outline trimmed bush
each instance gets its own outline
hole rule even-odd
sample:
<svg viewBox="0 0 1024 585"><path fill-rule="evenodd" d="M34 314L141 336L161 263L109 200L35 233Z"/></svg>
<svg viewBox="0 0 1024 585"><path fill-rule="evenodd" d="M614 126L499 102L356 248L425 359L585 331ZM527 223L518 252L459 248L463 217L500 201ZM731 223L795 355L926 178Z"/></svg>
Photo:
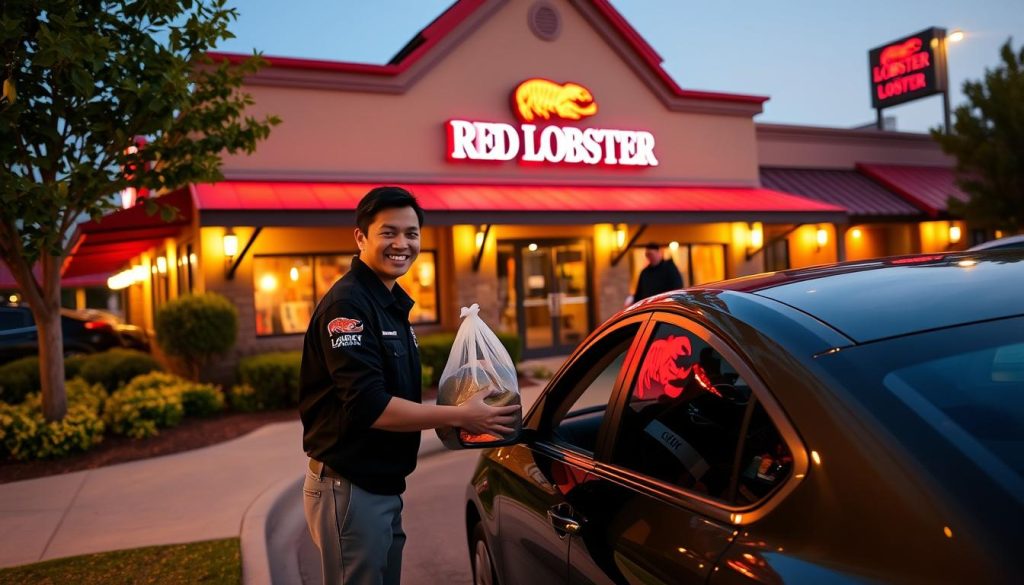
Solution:
<svg viewBox="0 0 1024 585"><path fill-rule="evenodd" d="M245 357L240 360L238 367L238 377L240 384L251 386L254 391L253 399L257 410L273 409L298 403L299 375L301 360L301 352L274 352Z"/></svg>
<svg viewBox="0 0 1024 585"><path fill-rule="evenodd" d="M173 374L161 371L156 371L134 377L124 388L139 391L153 389L162 389L177 386L185 382L184 379Z"/></svg>
<svg viewBox="0 0 1024 585"><path fill-rule="evenodd" d="M109 395L104 407L104 418L111 432L135 438L143 438L157 435L159 428L171 427L179 424L184 414L181 392L174 386L155 388L131 388L127 386Z"/></svg>
<svg viewBox="0 0 1024 585"><path fill-rule="evenodd" d="M72 379L80 376L81 369L86 363L90 356L81 354L77 354L65 358L64 362L66 379Z"/></svg>
<svg viewBox="0 0 1024 585"><path fill-rule="evenodd" d="M78 374L89 383L98 383L104 386L108 392L114 392L137 376L162 369L158 362L151 356L140 351L125 349L112 349L107 351L86 356Z"/></svg>
<svg viewBox="0 0 1024 585"><path fill-rule="evenodd" d="M256 390L251 386L247 384L240 384L232 387L229 392L231 405L236 410L242 412L253 412L261 410L261 405L257 399Z"/></svg>
<svg viewBox="0 0 1024 585"><path fill-rule="evenodd" d="M183 360L192 374L194 379L198 379L199 367L210 359L231 349L236 340L238 321L237 308L226 298L214 292L198 295L187 295L168 302L157 312L155 324L158 344L169 355Z"/></svg>
<svg viewBox="0 0 1024 585"><path fill-rule="evenodd" d="M207 417L222 411L225 406L225 398L219 387L209 384L201 384L185 382L174 387L181 395L183 408L186 416Z"/></svg>
<svg viewBox="0 0 1024 585"><path fill-rule="evenodd" d="M97 413L84 403L70 403L66 416L60 421L46 422L37 393L33 395L21 405L13 406L0 404L0 453L18 460L54 458L89 449L102 441L105 426Z"/></svg>
<svg viewBox="0 0 1024 585"><path fill-rule="evenodd" d="M28 394L40 390L40 367L39 358L35 356L28 356L0 366L0 401L13 405L22 403Z"/></svg>
<svg viewBox="0 0 1024 585"><path fill-rule="evenodd" d="M101 384L90 384L82 378L76 378L71 380L66 381L65 387L67 399L69 405L82 404L98 414L102 414L104 403L108 397L108 393Z"/></svg>
<svg viewBox="0 0 1024 585"><path fill-rule="evenodd" d="M424 386L433 386L437 384L446 364L453 345L455 337L455 333L432 333L419 336L418 340L421 363L424 369L431 368L431 376L429 385L424 374ZM518 365L521 359L521 343L518 335L502 333L495 333L499 340L508 352L513 362L513 366Z"/></svg>

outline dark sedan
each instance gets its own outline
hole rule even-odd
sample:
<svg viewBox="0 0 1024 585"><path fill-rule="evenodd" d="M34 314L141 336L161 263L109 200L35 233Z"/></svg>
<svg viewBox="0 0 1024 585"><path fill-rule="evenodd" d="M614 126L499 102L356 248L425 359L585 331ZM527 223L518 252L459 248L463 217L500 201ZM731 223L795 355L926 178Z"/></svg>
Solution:
<svg viewBox="0 0 1024 585"><path fill-rule="evenodd" d="M466 528L476 582L508 585L636 583L1019 583L1024 503L1024 250L901 257L766 274L666 294L634 305L606 322L583 343L551 381L524 420L524 431L515 443L484 450L467 491Z"/></svg>
<svg viewBox="0 0 1024 585"><path fill-rule="evenodd" d="M61 317L64 352L66 356L77 354L87 354L114 348L129 348L148 352L150 348L149 338L144 330L136 326L123 323L117 316L105 311L93 309L77 310L61 309ZM23 305L0 306L0 364L30 355L38 355L38 332L30 309Z"/></svg>

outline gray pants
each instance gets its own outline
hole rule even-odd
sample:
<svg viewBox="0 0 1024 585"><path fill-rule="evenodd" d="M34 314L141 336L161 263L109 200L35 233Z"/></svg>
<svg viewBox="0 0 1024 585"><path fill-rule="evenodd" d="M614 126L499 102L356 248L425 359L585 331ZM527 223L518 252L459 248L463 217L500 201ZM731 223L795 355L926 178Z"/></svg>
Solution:
<svg viewBox="0 0 1024 585"><path fill-rule="evenodd" d="M406 537L401 525L402 498L396 495L379 495L368 492L343 479L336 479L313 473L307 468L303 489L304 512L313 541L320 550L324 585L398 585L400 581L402 552Z"/></svg>

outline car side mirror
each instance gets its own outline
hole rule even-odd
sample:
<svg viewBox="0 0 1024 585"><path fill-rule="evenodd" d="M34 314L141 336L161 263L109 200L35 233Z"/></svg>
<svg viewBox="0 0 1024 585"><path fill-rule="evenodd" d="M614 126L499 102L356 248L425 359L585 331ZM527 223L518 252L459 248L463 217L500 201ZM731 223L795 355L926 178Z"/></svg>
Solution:
<svg viewBox="0 0 1024 585"><path fill-rule="evenodd" d="M480 449L528 443L536 435L533 429L524 428L519 431L508 436L501 437L497 437L493 435L472 435L459 429L453 434L458 446L450 446L446 444L451 449Z"/></svg>

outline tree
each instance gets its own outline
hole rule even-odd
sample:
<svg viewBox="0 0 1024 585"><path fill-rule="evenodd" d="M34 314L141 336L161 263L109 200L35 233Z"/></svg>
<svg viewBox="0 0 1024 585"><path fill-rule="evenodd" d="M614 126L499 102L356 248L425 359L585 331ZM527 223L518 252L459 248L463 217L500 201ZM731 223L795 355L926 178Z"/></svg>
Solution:
<svg viewBox="0 0 1024 585"><path fill-rule="evenodd" d="M962 88L968 101L955 109L956 120L952 134L946 134L937 129L931 130L944 152L957 158L958 185L971 197L967 203L951 198L949 204L951 212L964 217L975 225L1016 232L1024 228L1024 47L1015 55L1010 38L1001 48L1001 63L993 69L987 70L983 81L966 81Z"/></svg>
<svg viewBox="0 0 1024 585"><path fill-rule="evenodd" d="M244 77L264 65L258 54L237 67L215 62L206 54L221 40L231 38L228 26L238 15L221 0L3 0L0 24L0 77L4 78L0 115L0 255L9 266L32 311L38 329L44 411L48 421L62 418L66 410L60 318L60 270L70 251L68 233L83 214L97 220L115 206L113 194L129 186L159 192L194 182L219 180L221 153L251 152L278 121L273 115L258 119L244 115L252 97L239 91ZM146 200L147 211L172 218L177 210ZM147 137L147 146L135 153L128 149L137 135ZM143 172L125 172L121 169L147 169ZM38 262L39 277L32 273Z"/></svg>

